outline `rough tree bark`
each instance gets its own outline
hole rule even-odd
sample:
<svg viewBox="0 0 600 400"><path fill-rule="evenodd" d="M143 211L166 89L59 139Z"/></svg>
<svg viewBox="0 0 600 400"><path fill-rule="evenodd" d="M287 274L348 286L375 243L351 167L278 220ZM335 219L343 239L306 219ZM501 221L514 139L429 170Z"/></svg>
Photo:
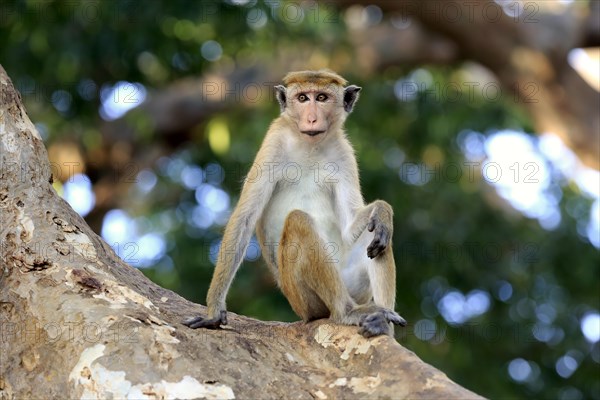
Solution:
<svg viewBox="0 0 600 400"><path fill-rule="evenodd" d="M480 398L473 393L461 387L388 337L365 339L352 327L337 326L323 320L308 324L264 322L230 314L230 326L222 330L190 330L179 323L185 318L203 312L204 308L152 283L139 271L124 263L53 190L51 172L42 140L26 114L19 94L0 65L0 399L31 398L246 398Z"/></svg>

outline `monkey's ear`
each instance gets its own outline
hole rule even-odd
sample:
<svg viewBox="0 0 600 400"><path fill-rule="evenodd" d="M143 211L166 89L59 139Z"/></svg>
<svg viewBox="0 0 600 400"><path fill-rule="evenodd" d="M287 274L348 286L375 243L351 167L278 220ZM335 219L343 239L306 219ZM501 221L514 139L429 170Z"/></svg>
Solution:
<svg viewBox="0 0 600 400"><path fill-rule="evenodd" d="M350 85L344 89L343 103L344 109L349 114L353 109L354 105L358 99L359 93L362 88L355 85Z"/></svg>
<svg viewBox="0 0 600 400"><path fill-rule="evenodd" d="M287 104L286 103L287 99L286 98L286 88L282 85L277 85L273 88L275 89L275 93L278 103L279 103L281 112L285 110Z"/></svg>

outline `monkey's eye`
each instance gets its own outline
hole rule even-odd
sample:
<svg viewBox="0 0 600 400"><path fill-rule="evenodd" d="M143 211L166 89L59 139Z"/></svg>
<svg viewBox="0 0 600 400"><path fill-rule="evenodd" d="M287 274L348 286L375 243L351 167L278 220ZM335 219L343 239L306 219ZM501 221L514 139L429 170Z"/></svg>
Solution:
<svg viewBox="0 0 600 400"><path fill-rule="evenodd" d="M318 95L316 99L317 101L322 102L326 101L328 97L326 94L321 93L321 94Z"/></svg>
<svg viewBox="0 0 600 400"><path fill-rule="evenodd" d="M298 97L298 99L300 102L304 102L308 100L308 96L305 95L305 94L300 94Z"/></svg>

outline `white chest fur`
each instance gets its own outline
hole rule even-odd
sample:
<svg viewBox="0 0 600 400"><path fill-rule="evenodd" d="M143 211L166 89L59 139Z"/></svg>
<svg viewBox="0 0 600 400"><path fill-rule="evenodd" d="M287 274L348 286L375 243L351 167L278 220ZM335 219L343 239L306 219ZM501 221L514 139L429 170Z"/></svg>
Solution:
<svg viewBox="0 0 600 400"><path fill-rule="evenodd" d="M302 210L312 217L317 232L325 244L330 243L341 246L342 236L342 228L340 224L340 216L335 197L335 188L340 182L339 174L343 167L333 151L321 152L316 148L309 152L296 152L296 157L290 157L287 162L276 167L274 177L278 181L273 194L264 212L266 218L264 222L266 240L271 243L277 244L281 237L286 217L292 210Z"/></svg>

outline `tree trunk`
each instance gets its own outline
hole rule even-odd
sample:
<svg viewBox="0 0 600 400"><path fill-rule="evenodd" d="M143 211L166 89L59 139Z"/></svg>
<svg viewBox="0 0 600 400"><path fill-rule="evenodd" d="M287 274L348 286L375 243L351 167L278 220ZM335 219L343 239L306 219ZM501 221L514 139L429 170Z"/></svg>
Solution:
<svg viewBox="0 0 600 400"><path fill-rule="evenodd" d="M357 328L334 325L325 320L307 324L263 322L230 314L230 326L220 330L191 330L180 324L183 319L205 311L204 307L192 303L152 283L139 271L125 264L54 191L46 150L38 133L26 114L19 94L0 65L0 337L0 399L27 398L246 398L480 398L473 393L459 386L388 337L366 339L357 334Z"/></svg>

